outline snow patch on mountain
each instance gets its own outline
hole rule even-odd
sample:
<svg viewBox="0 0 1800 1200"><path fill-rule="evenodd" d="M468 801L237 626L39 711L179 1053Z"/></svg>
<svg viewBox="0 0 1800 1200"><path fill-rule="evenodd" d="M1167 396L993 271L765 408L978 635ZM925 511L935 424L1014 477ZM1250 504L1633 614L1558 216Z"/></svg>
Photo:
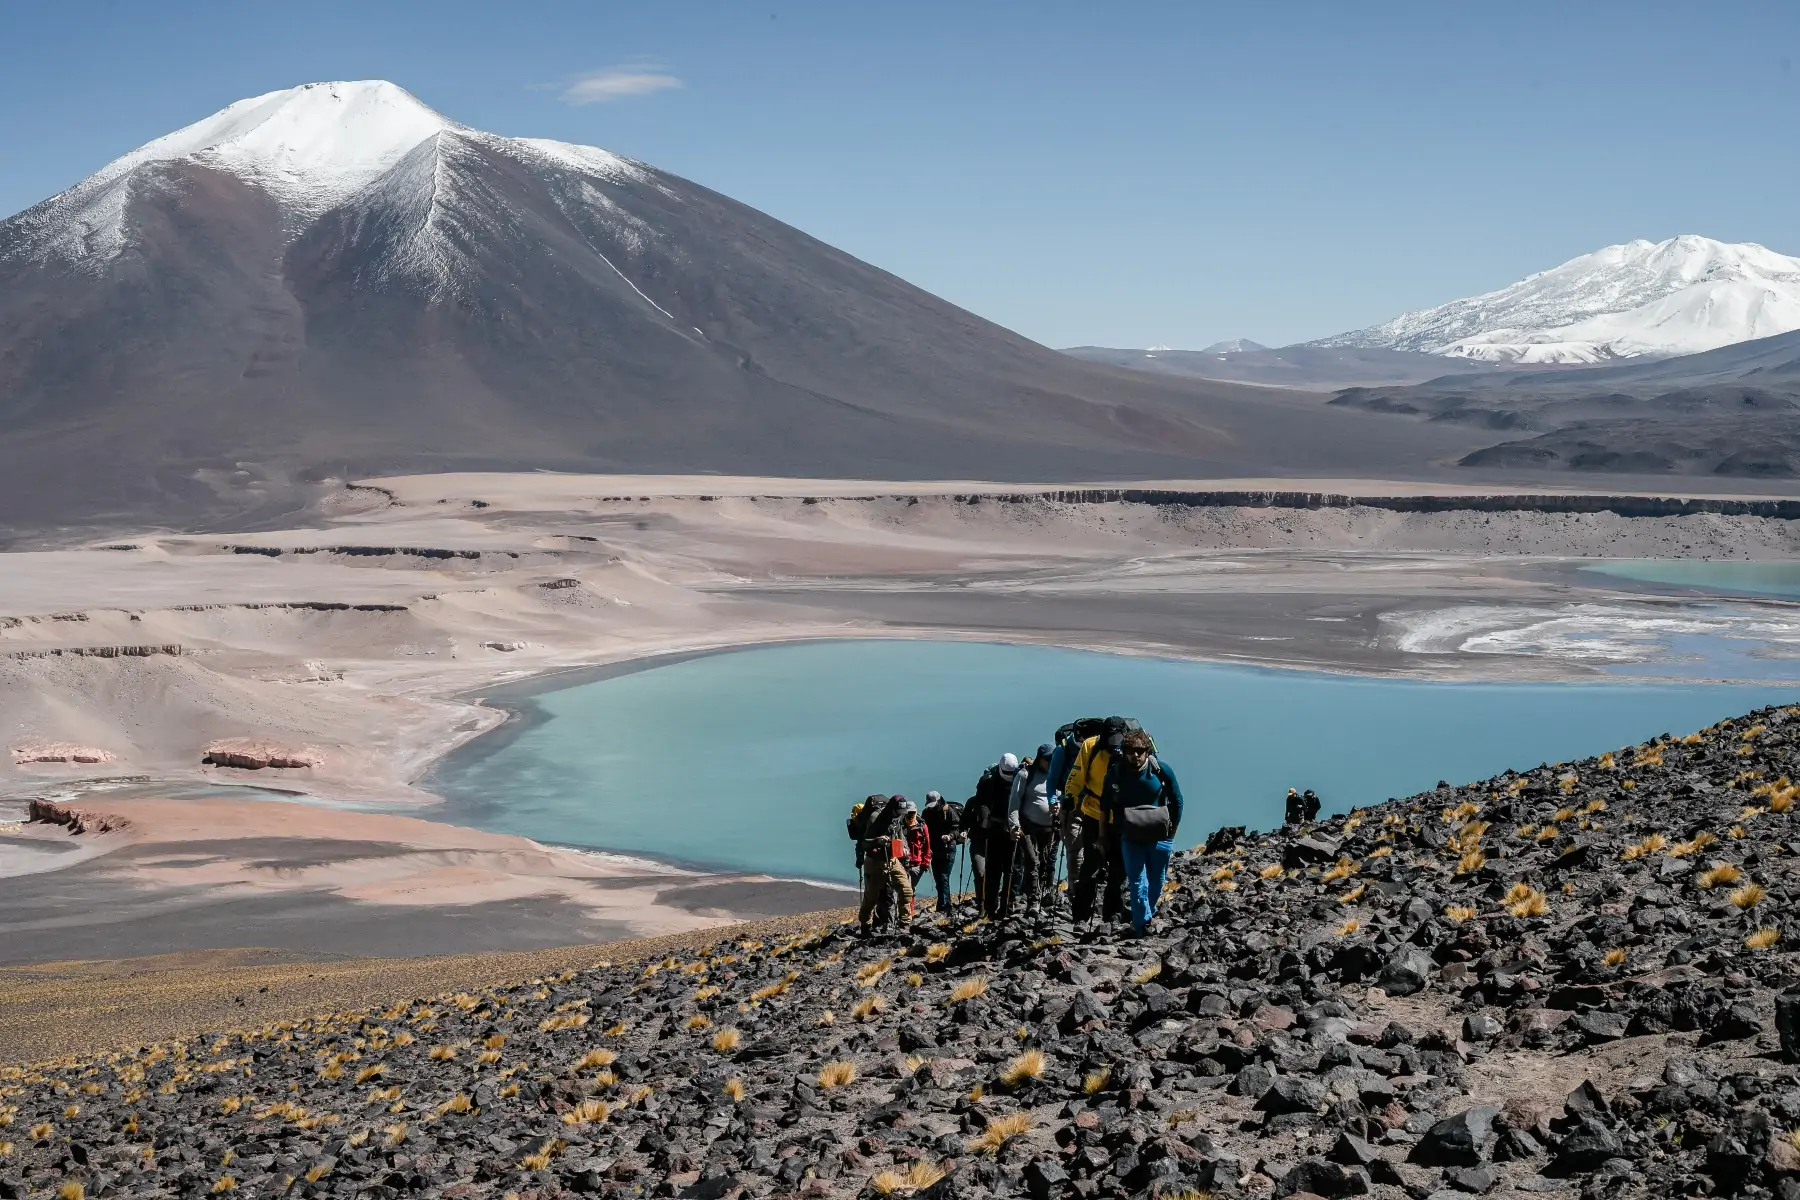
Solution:
<svg viewBox="0 0 1800 1200"><path fill-rule="evenodd" d="M1684 355L1800 329L1800 261L1753 243L1728 244L1687 234L1656 243L1641 239L1586 254L1500 290L1401 315L1380 325L1319 340L1309 345L1403 350L1498 362L1591 363L1626 357Z"/></svg>
<svg viewBox="0 0 1800 1200"><path fill-rule="evenodd" d="M288 236L297 236L327 211L348 205L355 208L364 192L386 212L381 221L405 220L407 226L383 231L406 246L390 268L413 279L449 283L455 251L442 238L459 220L450 169L460 150L477 146L499 150L530 168L580 177L585 202L596 208L618 210L593 184L648 177L640 165L601 149L546 140L503 138L451 122L391 82L364 81L309 84L240 101L194 124L157 139L109 163L92 176L8 221L16 235L0 262L60 260L82 269L98 269L128 248L131 199L143 189L170 183L164 165L189 162L230 174L274 198L282 213Z"/></svg>

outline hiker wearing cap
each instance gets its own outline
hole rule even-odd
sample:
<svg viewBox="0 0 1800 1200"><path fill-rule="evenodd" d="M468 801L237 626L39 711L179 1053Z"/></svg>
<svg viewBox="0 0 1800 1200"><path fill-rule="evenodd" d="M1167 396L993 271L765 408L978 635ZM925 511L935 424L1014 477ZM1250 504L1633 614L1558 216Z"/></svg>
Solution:
<svg viewBox="0 0 1800 1200"><path fill-rule="evenodd" d="M1007 813L1013 779L1018 770L1018 756L1008 752L983 772L965 809L965 823L968 829L970 857L974 875L976 901L982 915L996 916L1004 898L1007 873L1010 866L1010 840L1007 834Z"/></svg>
<svg viewBox="0 0 1800 1200"><path fill-rule="evenodd" d="M952 904L951 881L958 843L962 837L963 806L947 802L940 792L929 791L921 818L931 842L931 869L936 891L937 912L941 915L949 912Z"/></svg>
<svg viewBox="0 0 1800 1200"><path fill-rule="evenodd" d="M874 796L864 806L858 844L861 854L863 893L859 916L860 931L866 938L872 931L872 925L885 900L891 900L895 919L901 930L909 927L911 912L911 882L904 865L905 839L902 812L907 800L896 794L878 805Z"/></svg>
<svg viewBox="0 0 1800 1200"><path fill-rule="evenodd" d="M910 800L902 800L901 817L906 848L904 864L910 883L908 898L909 910L914 909L920 880L924 872L930 868L932 860L932 848L930 835L916 808Z"/></svg>
<svg viewBox="0 0 1800 1200"><path fill-rule="evenodd" d="M1159 905L1167 869L1182 814L1182 796L1174 773L1153 754L1150 736L1140 729L1125 733L1105 798L1107 822L1119 830L1133 936L1144 937Z"/></svg>
<svg viewBox="0 0 1800 1200"><path fill-rule="evenodd" d="M1015 856L1015 889L1025 912L1034 911L1046 899L1053 884L1054 858L1058 811L1047 795L1054 747L1047 743L1039 746L1035 756L1023 764L1015 776L1009 799L1008 830Z"/></svg>

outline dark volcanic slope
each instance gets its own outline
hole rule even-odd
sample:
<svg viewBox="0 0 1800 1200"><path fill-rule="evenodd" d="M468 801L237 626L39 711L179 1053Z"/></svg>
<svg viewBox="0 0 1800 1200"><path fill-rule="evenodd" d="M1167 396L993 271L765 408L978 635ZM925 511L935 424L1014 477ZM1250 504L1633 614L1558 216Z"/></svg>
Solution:
<svg viewBox="0 0 1800 1200"><path fill-rule="evenodd" d="M1465 431L1399 434L1363 414L1329 411L1314 397L1277 397L1205 382L1160 379L1077 361L1014 335L732 200L657 170L602 154L446 128L335 208L300 220L254 184L202 157L140 163L120 178L88 183L0 225L0 510L11 527L66 521L248 519L293 507L295 479L397 471L481 468L762 473L854 477L1100 478L1300 471L1421 469L1481 445Z"/></svg>
<svg viewBox="0 0 1800 1200"><path fill-rule="evenodd" d="M1583 1197L1792 1196L1800 1167L1800 997L1792 941L1798 709L1779 709L1591 759L1439 790L1272 836L1215 837L1215 849L1177 855L1160 927L1142 942L1074 930L1059 916L932 928L871 946L834 927L447 996L4 1072L0 1082L11 1147L0 1160L0 1187L9 1196L273 1194L462 1197L503 1193L702 1196L1167 1197L1195 1187L1228 1194L1411 1197L1464 1193L1577 1192Z"/></svg>
<svg viewBox="0 0 1800 1200"><path fill-rule="evenodd" d="M1342 391L1332 405L1537 435L1488 447L1461 460L1465 466L1539 470L1555 469L1775 477L1800 476L1800 333L1791 333L1677 358L1566 370L1493 372L1404 387L1359 387Z"/></svg>

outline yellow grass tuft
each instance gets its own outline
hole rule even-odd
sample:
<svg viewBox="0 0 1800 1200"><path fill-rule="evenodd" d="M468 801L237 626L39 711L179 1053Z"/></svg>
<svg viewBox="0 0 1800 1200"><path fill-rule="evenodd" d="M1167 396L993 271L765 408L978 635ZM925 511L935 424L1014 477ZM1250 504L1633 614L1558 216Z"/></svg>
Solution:
<svg viewBox="0 0 1800 1200"><path fill-rule="evenodd" d="M717 997L721 992L721 987L709 984L696 989L693 995L694 1002L703 1002Z"/></svg>
<svg viewBox="0 0 1800 1200"><path fill-rule="evenodd" d="M867 1021L886 1009L887 1003L885 996L879 993L875 993L866 997L852 1007L851 1012L853 1018L859 1021Z"/></svg>
<svg viewBox="0 0 1800 1200"><path fill-rule="evenodd" d="M1547 911L1547 898L1542 892L1526 887L1524 894L1508 904L1508 911L1516 918L1530 918L1544 915Z"/></svg>
<svg viewBox="0 0 1800 1200"><path fill-rule="evenodd" d="M726 1028L718 1031L712 1040L712 1048L719 1053L733 1053L739 1048L742 1038L740 1031L734 1028Z"/></svg>
<svg viewBox="0 0 1800 1200"><path fill-rule="evenodd" d="M1752 950L1761 950L1770 948L1780 941L1781 933L1777 927L1767 926L1758 929L1749 935L1745 940L1745 947Z"/></svg>
<svg viewBox="0 0 1800 1200"><path fill-rule="evenodd" d="M991 1119L981 1135L967 1144L968 1152L973 1153L997 1154L1010 1141L1029 1132L1033 1127L1031 1117L1025 1113L1013 1113Z"/></svg>
<svg viewBox="0 0 1800 1200"><path fill-rule="evenodd" d="M925 953L925 962L934 964L945 960L950 952L950 946L946 943L936 943L928 947Z"/></svg>
<svg viewBox="0 0 1800 1200"><path fill-rule="evenodd" d="M360 1069L354 1077L354 1083L360 1085L372 1080L385 1072L385 1067L379 1064L375 1064Z"/></svg>
<svg viewBox="0 0 1800 1200"><path fill-rule="evenodd" d="M369 1095L369 1103L383 1103L399 1099L402 1089L398 1084L385 1088L371 1088Z"/></svg>
<svg viewBox="0 0 1800 1200"><path fill-rule="evenodd" d="M500 1050L484 1050L477 1055L477 1063L484 1065L492 1065L501 1061L502 1056Z"/></svg>
<svg viewBox="0 0 1800 1200"><path fill-rule="evenodd" d="M458 1051L456 1047L449 1045L440 1045L432 1047L427 1056L433 1061L448 1061L457 1058Z"/></svg>
<svg viewBox="0 0 1800 1200"><path fill-rule="evenodd" d="M877 961L865 964L856 971L855 979L858 984L865 987L873 987L891 969L894 963L894 958L890 955Z"/></svg>
<svg viewBox="0 0 1800 1200"><path fill-rule="evenodd" d="M1269 864L1259 869L1257 873L1260 879L1269 880L1280 878L1285 870L1280 864Z"/></svg>
<svg viewBox="0 0 1800 1200"><path fill-rule="evenodd" d="M1340 937L1345 937L1355 934L1360 928L1360 922L1356 919L1352 918L1344 922L1335 932L1335 936Z"/></svg>
<svg viewBox="0 0 1800 1200"><path fill-rule="evenodd" d="M59 1200L83 1200L85 1193L84 1185L79 1181L71 1180L63 1183L59 1188L57 1193Z"/></svg>
<svg viewBox="0 0 1800 1200"><path fill-rule="evenodd" d="M526 1155L521 1159L520 1166L523 1171L542 1171L548 1169L556 1152L563 1148L564 1143L557 1139L552 1138L543 1142L537 1151Z"/></svg>
<svg viewBox="0 0 1800 1200"><path fill-rule="evenodd" d="M694 1014L685 1023L685 1027L693 1032L709 1028L712 1024L711 1019L702 1014Z"/></svg>
<svg viewBox="0 0 1800 1200"><path fill-rule="evenodd" d="M416 1037L409 1031L403 1030L393 1036L393 1044L397 1047L404 1047L412 1044L416 1041Z"/></svg>
<svg viewBox="0 0 1800 1200"><path fill-rule="evenodd" d="M409 1131L409 1126L403 1122L386 1126L383 1131L383 1143L388 1148L395 1148L401 1145L406 1141Z"/></svg>
<svg viewBox="0 0 1800 1200"><path fill-rule="evenodd" d="M905 1177L890 1169L884 1169L871 1178L869 1184L870 1189L882 1196L890 1196L903 1189L906 1185Z"/></svg>
<svg viewBox="0 0 1800 1200"><path fill-rule="evenodd" d="M834 1024L836 1020L834 1013L830 1010L824 1010L815 1023L818 1026L829 1026Z"/></svg>
<svg viewBox="0 0 1800 1200"><path fill-rule="evenodd" d="M743 1079L738 1077L733 1077L726 1082L723 1088L726 1095L734 1102L741 1102L747 1094L747 1087Z"/></svg>
<svg viewBox="0 0 1800 1200"><path fill-rule="evenodd" d="M917 988L922 986L924 982L924 977L921 973L915 972L911 972L906 975L905 980L906 984L910 987Z"/></svg>
<svg viewBox="0 0 1800 1200"><path fill-rule="evenodd" d="M237 1182L232 1175L227 1174L222 1176L215 1182L210 1190L212 1194L217 1195L234 1190L237 1186Z"/></svg>
<svg viewBox="0 0 1800 1200"><path fill-rule="evenodd" d="M1161 959L1152 959L1149 963L1132 974L1131 981L1135 984L1141 985L1149 983L1160 975L1162 968Z"/></svg>
<svg viewBox="0 0 1800 1200"><path fill-rule="evenodd" d="M220 1107L223 1115L231 1115L235 1113L242 1107L243 1099L238 1096L230 1096L222 1100Z"/></svg>
<svg viewBox="0 0 1800 1200"><path fill-rule="evenodd" d="M834 1060L826 1063L819 1073L818 1082L821 1088L829 1089L850 1084L857 1078L857 1069L854 1062L847 1060Z"/></svg>
<svg viewBox="0 0 1800 1200"><path fill-rule="evenodd" d="M1354 903L1362 899L1366 892L1367 883L1361 883L1349 891L1337 897L1337 902L1341 904Z"/></svg>
<svg viewBox="0 0 1800 1200"><path fill-rule="evenodd" d="M1623 948L1611 948L1603 955L1602 963L1609 968L1622 966L1628 958L1628 952Z"/></svg>
<svg viewBox="0 0 1800 1200"><path fill-rule="evenodd" d="M1458 861L1456 874L1467 874L1481 869L1486 863L1486 855L1479 847L1465 852Z"/></svg>
<svg viewBox="0 0 1800 1200"><path fill-rule="evenodd" d="M611 1112L609 1105L602 1100L590 1098L579 1103L563 1114L562 1123L572 1126L603 1123L609 1119Z"/></svg>
<svg viewBox="0 0 1800 1200"><path fill-rule="evenodd" d="M54 1133L54 1126L46 1121L32 1126L28 1133L29 1140L40 1141L50 1138Z"/></svg>
<svg viewBox="0 0 1800 1200"><path fill-rule="evenodd" d="M1321 874L1320 879L1322 883L1331 883L1347 878L1358 869L1357 864L1348 858L1340 857L1333 866Z"/></svg>
<svg viewBox="0 0 1800 1200"><path fill-rule="evenodd" d="M319 1163L308 1170L303 1177L308 1183L316 1183L327 1175L332 1168L326 1163Z"/></svg>
<svg viewBox="0 0 1800 1200"><path fill-rule="evenodd" d="M1086 1075L1083 1081L1083 1090L1085 1095L1092 1096L1105 1089L1110 1080L1110 1067L1103 1067Z"/></svg>
<svg viewBox="0 0 1800 1200"><path fill-rule="evenodd" d="M1735 906L1744 910L1750 909L1761 903L1766 897L1766 891L1762 886L1754 882L1749 882L1730 893L1729 900Z"/></svg>
<svg viewBox="0 0 1800 1200"><path fill-rule="evenodd" d="M1670 847L1668 851L1669 856L1678 858L1690 856L1696 853L1717 841L1717 836L1708 831L1702 831L1687 841L1678 843Z"/></svg>
<svg viewBox="0 0 1800 1200"><path fill-rule="evenodd" d="M1710 868L1696 876L1696 885L1703 890L1709 890L1715 887L1737 883L1741 878L1741 872L1735 865L1727 863L1716 863Z"/></svg>
<svg viewBox="0 0 1800 1200"><path fill-rule="evenodd" d="M463 1093L459 1093L437 1108L436 1114L439 1118L451 1114L466 1114L474 1111L474 1106L469 1096Z"/></svg>
<svg viewBox="0 0 1800 1200"><path fill-rule="evenodd" d="M960 1003L986 995L988 988L988 979L984 976L976 976L966 979L954 987L950 994L950 1003Z"/></svg>
<svg viewBox="0 0 1800 1200"><path fill-rule="evenodd" d="M599 1048L590 1050L574 1063L571 1069L577 1072L609 1066L618 1059L616 1053L610 1050Z"/></svg>
<svg viewBox="0 0 1800 1200"><path fill-rule="evenodd" d="M1010 1088L1019 1086L1029 1079L1036 1079L1042 1077L1047 1062L1046 1057L1040 1050L1030 1049L1013 1059L1001 1073L1001 1081Z"/></svg>

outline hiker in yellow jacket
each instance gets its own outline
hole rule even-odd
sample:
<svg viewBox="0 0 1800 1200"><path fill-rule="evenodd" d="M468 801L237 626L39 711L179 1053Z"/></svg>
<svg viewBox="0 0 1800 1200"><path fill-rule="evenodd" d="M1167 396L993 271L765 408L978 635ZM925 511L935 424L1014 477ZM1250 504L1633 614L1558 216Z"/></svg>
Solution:
<svg viewBox="0 0 1800 1200"><path fill-rule="evenodd" d="M1101 800L1113 755L1108 746L1110 731L1083 741L1063 787L1064 802L1073 806L1074 817L1080 826L1079 875L1071 882L1071 906L1073 919L1079 924L1093 917L1096 887L1101 889L1101 917L1110 921L1125 915L1122 893L1124 869L1119 833L1105 820Z"/></svg>

